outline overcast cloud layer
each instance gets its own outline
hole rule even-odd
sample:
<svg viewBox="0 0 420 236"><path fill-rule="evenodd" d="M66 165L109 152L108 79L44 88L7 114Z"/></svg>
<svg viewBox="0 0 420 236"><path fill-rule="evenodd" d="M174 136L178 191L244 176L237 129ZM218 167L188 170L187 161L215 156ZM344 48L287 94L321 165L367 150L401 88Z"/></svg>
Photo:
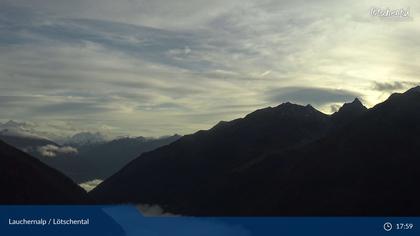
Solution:
<svg viewBox="0 0 420 236"><path fill-rule="evenodd" d="M154 0L147 1L125 0L118 1L104 0L0 0L0 121L11 119L30 122L67 132L90 130L106 132L116 135L124 134L154 136L176 133L185 134L210 127L219 121L240 117L256 109L289 101L305 105L309 102L326 113L357 96L369 107L387 98L391 92L401 91L420 83L420 1L337 1L329 0L307 1L250 1L246 0L184 1ZM410 19L386 19L369 15L372 7L410 9Z"/></svg>

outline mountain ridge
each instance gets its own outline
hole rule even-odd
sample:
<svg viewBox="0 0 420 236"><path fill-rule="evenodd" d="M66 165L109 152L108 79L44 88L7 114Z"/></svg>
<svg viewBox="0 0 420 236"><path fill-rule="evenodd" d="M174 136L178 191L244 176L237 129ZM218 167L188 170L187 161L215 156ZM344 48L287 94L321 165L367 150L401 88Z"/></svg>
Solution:
<svg viewBox="0 0 420 236"><path fill-rule="evenodd" d="M413 145L420 141L415 132L420 127L415 125L416 118L420 119L420 93L410 91L399 95L392 95L388 100L369 109L365 108L358 99L340 109L337 113L328 116L310 107L285 103L273 108L260 109L242 118L227 122L222 122L208 130L185 136L174 143L144 154L127 165L92 191L90 195L103 203L135 203L158 204L170 212L187 215L387 215L412 215L420 212L420 204L413 200L420 195L417 190L409 190L407 186L416 182L405 178L420 177L414 170L416 165L410 165L412 170L406 171L394 162L394 156L398 154L396 146L403 148L402 153L413 157ZM406 183L388 190L394 194L392 200L379 176L394 184L405 179ZM386 204L395 199L411 203L406 206L397 206L387 209ZM345 119L336 124L339 115L349 112ZM417 159L408 157L403 160L413 164L418 163ZM404 190L406 194L398 194L399 190ZM373 173L378 167L378 177ZM381 201L375 198L382 196ZM405 133L397 133L402 129ZM399 128L391 125L398 124ZM400 142L407 139L407 143Z"/></svg>
<svg viewBox="0 0 420 236"><path fill-rule="evenodd" d="M0 167L1 172L0 183L2 190L0 197L0 204L92 204L93 201L86 192L67 177L36 159L23 152L18 150L0 140L0 157L2 164Z"/></svg>

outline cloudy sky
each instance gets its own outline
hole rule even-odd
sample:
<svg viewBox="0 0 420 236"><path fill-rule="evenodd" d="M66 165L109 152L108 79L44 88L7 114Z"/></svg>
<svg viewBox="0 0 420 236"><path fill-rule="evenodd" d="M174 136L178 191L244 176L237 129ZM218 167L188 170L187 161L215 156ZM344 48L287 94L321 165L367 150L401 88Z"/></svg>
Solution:
<svg viewBox="0 0 420 236"><path fill-rule="evenodd" d="M311 1L231 0L118 0L0 0L0 121L13 120L24 121L66 132L86 130L106 132L115 135L135 135L156 136L176 133L185 134L210 127L219 121L240 117L256 109L289 101L305 105L309 103L328 114L340 104L358 97L369 107L387 98L391 92L399 92L420 83L420 2L416 0L408 1L344 1L322 0ZM409 10L410 17L383 17L370 15L372 7Z"/></svg>

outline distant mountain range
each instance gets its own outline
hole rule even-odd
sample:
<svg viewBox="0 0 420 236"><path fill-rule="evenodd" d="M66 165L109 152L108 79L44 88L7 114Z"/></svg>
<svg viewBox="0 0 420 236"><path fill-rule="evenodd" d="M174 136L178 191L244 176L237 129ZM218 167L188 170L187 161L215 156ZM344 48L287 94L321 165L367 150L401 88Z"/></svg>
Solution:
<svg viewBox="0 0 420 236"><path fill-rule="evenodd" d="M38 147L42 147L48 145L60 146L60 145L50 140L39 137L31 136L26 136L12 135L8 133L2 132L4 133L0 133L0 139L9 144L21 150L28 152L35 152Z"/></svg>
<svg viewBox="0 0 420 236"><path fill-rule="evenodd" d="M77 146L81 146L93 144L97 144L106 142L110 140L110 138L103 134L99 132L79 132L81 133L77 133L70 137L61 141L65 145Z"/></svg>
<svg viewBox="0 0 420 236"><path fill-rule="evenodd" d="M1 141L0 142L0 183L1 189L0 200L0 204L92 204L93 202L86 192L70 179L56 170L44 164L35 158Z"/></svg>
<svg viewBox="0 0 420 236"><path fill-rule="evenodd" d="M67 135L56 133L52 131L48 132L38 125L30 123L23 122L19 122L12 120L10 120L4 123L0 123L0 137L16 137L24 139L27 138L33 140L45 140L63 145L83 145L101 143L106 142L112 140L109 136L99 132L89 132L85 131L76 133L71 135Z"/></svg>
<svg viewBox="0 0 420 236"><path fill-rule="evenodd" d="M129 137L120 138L109 141L100 133L95 133L85 132L76 134L61 145L45 138L39 136L29 135L22 135L23 132L16 133L16 132L11 133L4 129L0 134L0 139L9 144L20 149L37 158L46 164L62 172L78 183L98 179L102 180L110 176L139 155L144 152L150 151L159 147L170 143L178 139L180 135L167 136L159 138ZM8 123L14 122L10 120Z"/></svg>
<svg viewBox="0 0 420 236"><path fill-rule="evenodd" d="M116 203L157 204L172 213L186 215L250 215L359 215L363 216L382 215L420 215L420 154L420 86L401 94L393 94L388 100L369 109L365 108L358 99L344 106L337 112L331 115L323 114L312 107L285 103L275 107L258 110L242 118L228 122L221 122L209 130L185 136L170 144L143 154L114 175L106 180L90 193L99 203Z"/></svg>
<svg viewBox="0 0 420 236"><path fill-rule="evenodd" d="M171 143L181 137L178 135L174 135L155 139L140 137L132 138L128 137L100 143L88 144L76 146L77 148L77 153L59 153L53 158L42 156L39 153L35 155L45 163L61 171L78 183L84 182L97 179L103 180L109 177L138 156L139 155L145 152L151 151L157 148Z"/></svg>

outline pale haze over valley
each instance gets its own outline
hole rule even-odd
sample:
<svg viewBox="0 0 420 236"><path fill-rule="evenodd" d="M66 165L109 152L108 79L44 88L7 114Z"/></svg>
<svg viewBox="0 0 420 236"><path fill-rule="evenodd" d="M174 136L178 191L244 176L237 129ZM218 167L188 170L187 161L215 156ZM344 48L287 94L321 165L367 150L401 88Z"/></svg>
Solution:
<svg viewBox="0 0 420 236"><path fill-rule="evenodd" d="M25 122L27 128L60 135L69 135L83 131L100 132L110 136L131 135L156 136L191 133L201 129L208 129L219 121L237 118L260 108L277 105L287 101L305 105L309 103L325 113L335 112L338 106L357 97L368 107L383 101L393 92L401 92L420 83L420 46L417 42L420 37L420 1L316 1L250 1L246 0L220 1L169 1L53 0L0 0L0 121L3 124L10 120ZM409 9L410 16L403 19L387 19L369 14L372 7L397 9Z"/></svg>

